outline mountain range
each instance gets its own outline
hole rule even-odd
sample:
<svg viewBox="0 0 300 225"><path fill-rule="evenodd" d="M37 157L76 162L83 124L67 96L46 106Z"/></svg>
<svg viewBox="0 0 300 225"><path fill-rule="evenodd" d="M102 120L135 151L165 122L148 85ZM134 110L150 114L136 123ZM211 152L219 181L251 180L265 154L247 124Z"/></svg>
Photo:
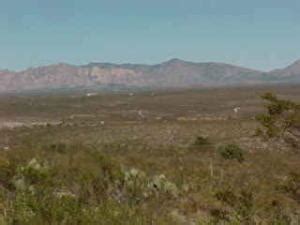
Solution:
<svg viewBox="0 0 300 225"><path fill-rule="evenodd" d="M156 65L130 64L94 63L79 66L61 63L52 65L33 68L18 72L4 70L0 71L0 93L29 91L46 90L54 90L62 88L82 88L97 87L101 88L106 87L147 88L159 89L170 88L203 87L248 85L261 84L292 83L300 83L300 60L295 62L286 68L265 72L246 68L228 64L211 62L205 63L200 63L190 62L178 59L173 59Z"/></svg>

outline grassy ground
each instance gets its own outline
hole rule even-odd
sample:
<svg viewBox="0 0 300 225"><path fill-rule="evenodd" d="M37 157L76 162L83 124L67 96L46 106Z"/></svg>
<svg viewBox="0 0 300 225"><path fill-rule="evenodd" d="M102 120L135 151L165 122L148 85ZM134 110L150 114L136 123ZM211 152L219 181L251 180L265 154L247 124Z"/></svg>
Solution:
<svg viewBox="0 0 300 225"><path fill-rule="evenodd" d="M161 224L300 224L300 155L297 149L291 149L281 143L265 142L254 136L255 130L258 125L254 118L256 114L263 111L263 103L258 96L267 91L275 91L280 97L300 101L300 87L271 87L198 90L146 93L101 94L97 96L88 97L80 95L24 96L4 96L0 98L0 197L0 224ZM229 146L233 147L244 160L221 152ZM237 114L232 110L237 107L241 108Z"/></svg>

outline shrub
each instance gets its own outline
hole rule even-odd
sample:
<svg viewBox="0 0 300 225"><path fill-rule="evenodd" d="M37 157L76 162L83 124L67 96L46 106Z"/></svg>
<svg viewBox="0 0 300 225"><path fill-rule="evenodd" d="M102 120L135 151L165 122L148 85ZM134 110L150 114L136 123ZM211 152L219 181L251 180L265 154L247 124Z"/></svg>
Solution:
<svg viewBox="0 0 300 225"><path fill-rule="evenodd" d="M199 136L198 136L195 141L194 144L194 146L199 147L207 146L211 144L208 139L207 137Z"/></svg>
<svg viewBox="0 0 300 225"><path fill-rule="evenodd" d="M208 150L213 146L209 139L208 138L208 137L201 136L197 136L196 138L190 147L193 150L204 152L207 150Z"/></svg>
<svg viewBox="0 0 300 225"><path fill-rule="evenodd" d="M46 180L49 175L49 169L46 163L39 163L37 159L33 158L33 159L29 161L27 165L18 167L16 175L13 177L13 181L12 182L16 189L19 190L24 190L29 189L33 190L33 185L39 184L40 183Z"/></svg>
<svg viewBox="0 0 300 225"><path fill-rule="evenodd" d="M218 148L218 152L222 158L226 159L227 160L236 160L241 163L242 162L244 161L244 153L243 149L241 149L238 145L234 144L227 144L229 145L222 146Z"/></svg>
<svg viewBox="0 0 300 225"><path fill-rule="evenodd" d="M256 120L260 123L260 127L257 130L255 135L260 136L266 139L274 138L281 139L295 147L297 146L297 142L294 138L300 138L295 136L295 131L299 130L300 122L300 105L296 103L289 100L284 100L280 99L275 95L271 93L266 93L260 97L268 103L265 105L266 113L260 114L256 116Z"/></svg>
<svg viewBox="0 0 300 225"><path fill-rule="evenodd" d="M145 172L135 169L131 169L124 172L124 188L129 201L137 202L143 199L144 200L155 196L162 197L162 196L169 197L177 197L179 193L177 186L166 178L166 176L162 174L151 177L147 176Z"/></svg>

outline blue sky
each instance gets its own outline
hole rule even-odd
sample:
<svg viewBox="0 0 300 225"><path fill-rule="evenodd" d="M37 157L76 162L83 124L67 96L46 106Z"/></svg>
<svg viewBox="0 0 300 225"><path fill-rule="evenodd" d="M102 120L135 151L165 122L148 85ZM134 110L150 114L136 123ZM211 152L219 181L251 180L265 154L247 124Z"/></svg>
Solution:
<svg viewBox="0 0 300 225"><path fill-rule="evenodd" d="M0 0L0 69L7 69L20 70L28 67L63 62L74 64L84 64L89 62L142 63L156 63L173 58L178 58L194 61L214 61L230 63L265 70L286 66L292 62L300 58L300 0L148 0Z"/></svg>

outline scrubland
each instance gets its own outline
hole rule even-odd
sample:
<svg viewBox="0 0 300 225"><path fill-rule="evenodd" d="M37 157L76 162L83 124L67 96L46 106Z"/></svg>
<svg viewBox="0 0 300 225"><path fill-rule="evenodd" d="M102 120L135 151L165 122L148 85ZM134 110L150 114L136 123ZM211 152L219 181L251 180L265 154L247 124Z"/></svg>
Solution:
<svg viewBox="0 0 300 225"><path fill-rule="evenodd" d="M255 116L266 111L265 103L259 96L268 91L276 93L280 98L300 103L300 86L282 86L278 87L236 88L175 91L165 91L109 94L105 93L89 96L74 93L32 96L9 95L0 97L0 224L9 225L38 225L42 224L69 225L99 225L122 224L135 225L185 224L189 225L220 224L228 225L243 224L272 224L277 225L300 224L300 149L276 139L267 140L256 136L256 130L260 125Z"/></svg>

